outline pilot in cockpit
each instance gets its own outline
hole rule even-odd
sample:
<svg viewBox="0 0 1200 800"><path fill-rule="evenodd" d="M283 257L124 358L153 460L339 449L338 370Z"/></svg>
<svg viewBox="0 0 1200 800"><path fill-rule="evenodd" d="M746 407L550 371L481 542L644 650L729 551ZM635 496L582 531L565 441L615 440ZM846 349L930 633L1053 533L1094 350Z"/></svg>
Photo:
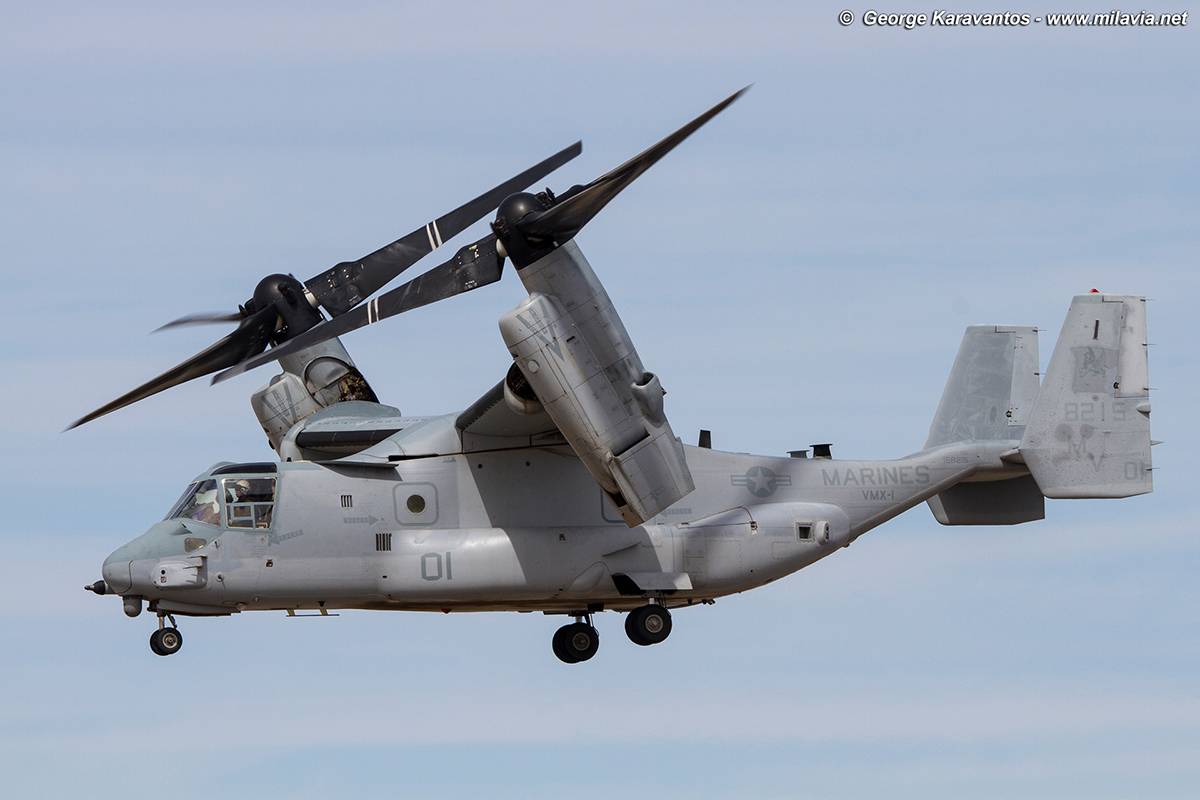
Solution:
<svg viewBox="0 0 1200 800"><path fill-rule="evenodd" d="M243 479L232 482L226 482L226 503L230 504L246 502L246 498L250 491L250 485L248 480Z"/></svg>
<svg viewBox="0 0 1200 800"><path fill-rule="evenodd" d="M220 516L217 492L215 487L208 491L198 492L193 500L193 507L190 514L191 518L202 523L216 525L220 525Z"/></svg>

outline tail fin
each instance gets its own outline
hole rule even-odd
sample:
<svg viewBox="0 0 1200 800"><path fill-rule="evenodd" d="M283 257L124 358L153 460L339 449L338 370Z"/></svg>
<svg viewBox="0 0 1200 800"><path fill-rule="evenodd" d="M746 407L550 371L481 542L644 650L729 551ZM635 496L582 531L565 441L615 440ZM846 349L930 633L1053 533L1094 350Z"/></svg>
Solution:
<svg viewBox="0 0 1200 800"><path fill-rule="evenodd" d="M1038 394L1039 353L1036 327L976 325L967 328L926 442L926 449L945 444L972 441L1019 441L1024 434ZM1036 484L1027 474L1007 480L960 483L931 498L928 503L938 521L945 525L989 525L1014 524L1044 518L1044 499Z"/></svg>
<svg viewBox="0 0 1200 800"><path fill-rule="evenodd" d="M1120 498L1152 492L1145 298L1093 293L1074 297L1018 450L1043 495L1053 498Z"/></svg>
<svg viewBox="0 0 1200 800"><path fill-rule="evenodd" d="M967 441L1021 440L1038 394L1038 370L1039 362L1037 329L1031 327L988 325L975 325L967 328L925 445L926 449L944 444Z"/></svg>

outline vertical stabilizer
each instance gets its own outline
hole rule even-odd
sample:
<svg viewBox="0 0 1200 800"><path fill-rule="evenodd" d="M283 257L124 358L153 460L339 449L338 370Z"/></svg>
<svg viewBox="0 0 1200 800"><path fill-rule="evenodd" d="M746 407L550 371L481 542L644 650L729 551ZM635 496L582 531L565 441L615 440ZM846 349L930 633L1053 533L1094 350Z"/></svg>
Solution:
<svg viewBox="0 0 1200 800"><path fill-rule="evenodd" d="M1036 328L1019 326L973 325L966 330L925 445L926 449L954 443L978 441L1020 441L1031 416L1039 387L1038 333ZM1010 525L1044 518L1044 498L1028 474L1011 479L958 484L929 499L928 503L936 519L944 525Z"/></svg>
<svg viewBox="0 0 1200 800"><path fill-rule="evenodd" d="M1038 390L1038 370L1039 362L1037 329L1032 327L989 325L972 325L966 331L925 445L927 449L939 445L967 441L1019 440L1030 417Z"/></svg>
<svg viewBox="0 0 1200 800"><path fill-rule="evenodd" d="M1152 492L1145 298L1093 293L1074 297L1019 448L1020 453L1043 495L1053 498L1117 498Z"/></svg>

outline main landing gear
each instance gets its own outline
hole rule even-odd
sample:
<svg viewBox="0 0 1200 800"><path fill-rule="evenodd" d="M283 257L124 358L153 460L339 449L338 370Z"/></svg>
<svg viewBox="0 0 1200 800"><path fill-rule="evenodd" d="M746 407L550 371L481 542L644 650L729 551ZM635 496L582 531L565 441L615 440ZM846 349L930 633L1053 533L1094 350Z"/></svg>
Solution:
<svg viewBox="0 0 1200 800"><path fill-rule="evenodd" d="M159 627L151 636L149 642L151 650L159 656L167 656L178 652L182 646L183 638L175 626L176 623L172 615L160 614L158 618ZM170 618L171 627L165 627L164 618Z"/></svg>
<svg viewBox="0 0 1200 800"><path fill-rule="evenodd" d="M560 660L566 663L576 663L588 660L596 654L599 644L599 634L591 623L590 614L576 616L577 622L561 627L554 635L552 642L553 651Z"/></svg>
<svg viewBox="0 0 1200 800"><path fill-rule="evenodd" d="M553 651L561 661L571 664L589 660L596 654L599 644L599 635L592 623L590 612L574 614L576 621L561 628L555 633L552 641ZM669 635L672 627L671 616L666 607L656 604L649 604L635 609L626 615L625 630L630 640L639 645L646 646L663 642Z"/></svg>
<svg viewBox="0 0 1200 800"><path fill-rule="evenodd" d="M636 644L646 646L659 643L665 640L671 632L672 624L670 613L664 606L649 604L635 609L628 613L625 622L625 628L628 638Z"/></svg>

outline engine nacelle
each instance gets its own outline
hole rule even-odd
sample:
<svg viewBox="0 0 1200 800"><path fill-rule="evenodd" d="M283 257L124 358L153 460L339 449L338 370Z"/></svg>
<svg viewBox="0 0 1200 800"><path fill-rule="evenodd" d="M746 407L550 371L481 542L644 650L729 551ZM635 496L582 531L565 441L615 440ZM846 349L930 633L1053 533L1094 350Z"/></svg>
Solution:
<svg viewBox="0 0 1200 800"><path fill-rule="evenodd" d="M335 338L283 357L279 360L284 371L251 396L251 404L273 448L278 452L282 439L295 425L323 408L347 400L379 401L339 340Z"/></svg>
<svg viewBox="0 0 1200 800"><path fill-rule="evenodd" d="M516 413L526 416L537 414L543 412L544 408L532 387L518 368L514 363L508 371L504 383L504 398L508 407Z"/></svg>
<svg viewBox="0 0 1200 800"><path fill-rule="evenodd" d="M537 399L631 527L643 523L694 489L682 448L663 412L662 387L657 377L646 371L613 305L584 257L572 240L518 273L531 295L501 319L500 330L517 367ZM506 399L510 391L506 380Z"/></svg>

